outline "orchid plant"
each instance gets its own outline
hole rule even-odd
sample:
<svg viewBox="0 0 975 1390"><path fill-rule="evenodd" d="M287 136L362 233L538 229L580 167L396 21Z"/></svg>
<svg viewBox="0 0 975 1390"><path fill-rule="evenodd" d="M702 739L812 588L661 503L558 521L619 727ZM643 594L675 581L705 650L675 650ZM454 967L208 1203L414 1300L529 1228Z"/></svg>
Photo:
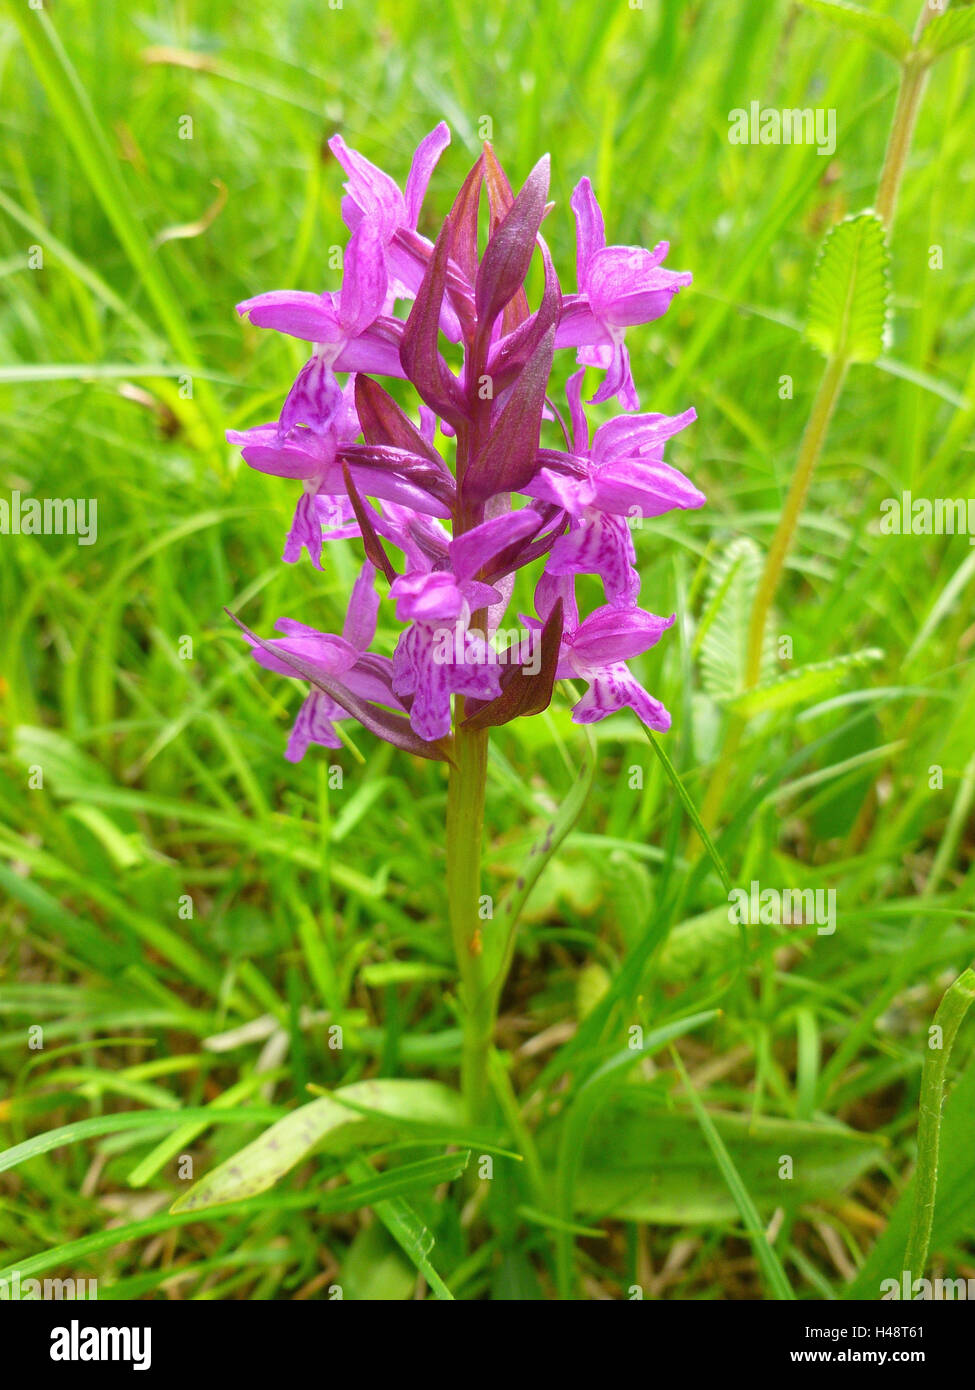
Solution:
<svg viewBox="0 0 975 1390"><path fill-rule="evenodd" d="M320 571L325 541L356 538L364 554L341 634L321 632L285 616L271 638L243 630L261 667L309 683L284 755L299 762L311 744L340 747L336 722L350 718L400 749L449 764L446 830L448 908L460 979L464 1092L472 1122L485 1117L488 1057L510 943L485 943L479 911L487 746L491 728L546 709L556 681L579 680L571 717L586 725L627 707L654 732L669 729L670 714L634 677L626 662L655 645L674 620L641 610L631 521L704 504L704 496L664 458L665 442L695 419L693 409L674 417L640 412L626 342L626 329L659 319L692 276L663 267L668 249L607 245L601 209L586 177L571 195L577 236L576 292L563 294L541 228L550 211L548 155L536 164L516 197L489 144L471 168L433 242L418 230L427 183L451 136L442 122L418 145L404 188L335 135L329 145L347 176L341 214L349 230L341 288L328 293L282 290L260 294L236 306L252 323L308 342L312 348L275 421L227 435L251 468L302 483L283 557L290 564L306 555ZM519 571L535 566L534 608L505 645L500 635ZM371 651L382 592L404 626L391 657ZM552 397L553 362L559 349L574 349L577 366L566 385L568 425ZM617 401L622 411L590 431L583 397L587 368L602 374L589 406ZM606 602L581 617L574 591L580 574L600 578ZM536 252L544 269L542 296L533 311L524 287ZM408 383L414 394L411 410L404 407L376 378ZM479 205L487 192L486 244L479 248Z"/></svg>

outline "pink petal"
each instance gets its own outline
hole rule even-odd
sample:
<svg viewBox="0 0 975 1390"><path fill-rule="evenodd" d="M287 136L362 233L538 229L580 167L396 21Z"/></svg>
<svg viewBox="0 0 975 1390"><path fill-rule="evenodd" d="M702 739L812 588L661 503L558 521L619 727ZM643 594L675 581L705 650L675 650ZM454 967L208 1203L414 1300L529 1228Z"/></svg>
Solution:
<svg viewBox="0 0 975 1390"><path fill-rule="evenodd" d="M351 200L365 216L379 225L387 242L397 227L406 222L406 207L403 196L394 180L383 171L348 146L341 135L335 135L327 143L349 178L345 186Z"/></svg>
<svg viewBox="0 0 975 1390"><path fill-rule="evenodd" d="M637 609L622 610L609 606L603 606L586 617L571 638L571 661L582 674L588 668L598 668L635 657L655 645L665 631L674 624L675 615L665 618Z"/></svg>
<svg viewBox="0 0 975 1390"><path fill-rule="evenodd" d="M586 454L589 448L589 436L588 423L581 398L582 386L585 375L585 366L570 376L566 384L566 394L569 405L572 428L572 440L575 453Z"/></svg>
<svg viewBox="0 0 975 1390"><path fill-rule="evenodd" d="M343 627L343 638L359 652L366 652L374 637L380 600L375 588L376 569L366 560L352 589L347 615Z"/></svg>
<svg viewBox="0 0 975 1390"><path fill-rule="evenodd" d="M611 514L649 518L661 515L674 509L686 509L701 507L707 500L680 471L665 464L635 460L620 460L606 466L595 474L595 506Z"/></svg>
<svg viewBox="0 0 975 1390"><path fill-rule="evenodd" d="M601 425L595 432L592 448L592 460L599 466L614 460L662 450L664 443L696 420L696 411L692 408L675 417L654 413L620 416Z"/></svg>
<svg viewBox="0 0 975 1390"><path fill-rule="evenodd" d="M270 328L306 341L327 343L339 341L343 335L338 323L331 296L302 291L283 290L264 293L241 302L235 307L241 316L249 315L252 323L260 327Z"/></svg>
<svg viewBox="0 0 975 1390"><path fill-rule="evenodd" d="M406 221L409 228L416 229L422 203L433 171L441 155L450 142L450 131L445 121L441 121L419 144L414 155L405 188Z"/></svg>
<svg viewBox="0 0 975 1390"><path fill-rule="evenodd" d="M605 230L601 211L588 177L584 177L576 187L569 201L575 215L577 234L577 282L580 293L585 289L590 262L595 254L605 246Z"/></svg>
<svg viewBox="0 0 975 1390"><path fill-rule="evenodd" d="M321 691L313 691L305 700L300 708L288 740L285 758L295 764L301 761L311 742L331 748L340 748L343 743L335 732L332 723L333 719L347 717L346 712Z"/></svg>
<svg viewBox="0 0 975 1390"><path fill-rule="evenodd" d="M328 463L323 457L320 441L307 430L299 431L297 437L282 441L276 424L266 424L242 431L226 431L226 437L230 443L241 447L245 462L255 470L276 476L300 479L309 479L317 476Z"/></svg>
<svg viewBox="0 0 975 1390"><path fill-rule="evenodd" d="M521 510L508 512L494 517L469 530L452 540L449 547L451 565L459 581L470 579L492 559L509 545L537 531L542 523L537 512L527 507Z"/></svg>
<svg viewBox="0 0 975 1390"><path fill-rule="evenodd" d="M376 226L370 222L363 222L353 233L346 250L343 281L339 299L339 319L343 329L349 338L359 337L374 321L384 308L388 283L388 274L382 240Z"/></svg>
<svg viewBox="0 0 975 1390"><path fill-rule="evenodd" d="M630 707L647 726L658 732L664 732L670 727L671 719L668 711L639 684L623 664L619 663L605 668L593 679L587 692L573 710L572 721L580 723L596 722L626 707Z"/></svg>

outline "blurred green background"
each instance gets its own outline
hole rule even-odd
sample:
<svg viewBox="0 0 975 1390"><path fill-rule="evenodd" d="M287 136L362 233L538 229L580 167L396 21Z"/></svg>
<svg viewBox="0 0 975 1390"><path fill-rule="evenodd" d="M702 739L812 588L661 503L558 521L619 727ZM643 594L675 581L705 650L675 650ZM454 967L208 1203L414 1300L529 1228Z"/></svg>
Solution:
<svg viewBox="0 0 975 1390"><path fill-rule="evenodd" d="M167 1151L158 1129L79 1138L0 1177L0 1237L9 1265L98 1274L102 1296L319 1297L336 1281L350 1297L410 1297L418 1270L366 1207L334 1218L281 1204L344 1171L335 1158L312 1158L255 1212L175 1225L165 1211L179 1189L175 1155L193 1153L197 1176L259 1132L273 1106L364 1077L454 1079L458 1045L442 879L443 772L353 732L350 747L290 767L281 754L301 689L252 667L224 607L266 634L282 613L336 631L357 561L351 543L330 547L324 575L279 563L294 488L241 466L222 432L273 418L302 359L301 345L240 322L233 303L267 288L334 289L328 249L343 243L340 170L324 144L334 131L402 182L417 139L444 117L454 138L432 181L420 230L432 231L488 133L514 184L550 150L556 208L545 228L565 290L575 289L571 188L591 175L614 243L672 242L668 265L696 276L663 320L628 334L643 409L699 411L669 456L708 496L708 506L636 532L646 606L679 622L637 669L675 716L665 747L699 806L718 767L729 782L719 844L736 883L837 890L837 931L756 925L741 942L722 889L637 724L623 715L597 726L597 778L576 830L532 897L498 1035L513 1091L496 1141L523 1152L524 1131L538 1139L540 1183L507 1166L467 1207L463 1182L410 1199L435 1241L434 1265L457 1298L553 1297L553 1171L568 1181L577 1287L585 1297L753 1298L770 1292L666 1051L630 1075L568 1178L555 1157L574 1095L635 1022L648 1029L719 1002L723 1014L681 1043L686 1067L722 1132L799 1298L841 1297L890 1220L910 1166L926 1030L941 990L973 956L974 552L967 537L880 535L880 503L889 496L968 497L973 475L975 276L972 51L962 47L938 66L920 115L892 242L892 318L884 358L851 371L779 595L775 632L792 640L782 670L840 658L795 701L763 713L726 767L727 701L739 687L753 571L777 521L822 362L800 336L808 284L824 232L874 198L899 74L890 58L786 0L627 4L291 3L46 3L42 13L13 0L0 9L0 496L96 498L98 543L82 548L69 536L0 536L0 809L0 1121L7 1144L117 1110L262 1105L259 1118L184 1132ZM571 783L585 751L561 701L547 715L499 731L490 772L488 873L500 890ZM728 113L751 103L836 110L837 148L731 145ZM974 1182L955 1106L936 1239L939 1268L971 1274ZM112 1218L144 1238L64 1250ZM776 1174L780 1154L803 1155L792 1188ZM870 5L912 27L911 4ZM958 1041L952 1076L972 1053L971 1026ZM328 1049L325 1020L344 1024L344 1048Z"/></svg>

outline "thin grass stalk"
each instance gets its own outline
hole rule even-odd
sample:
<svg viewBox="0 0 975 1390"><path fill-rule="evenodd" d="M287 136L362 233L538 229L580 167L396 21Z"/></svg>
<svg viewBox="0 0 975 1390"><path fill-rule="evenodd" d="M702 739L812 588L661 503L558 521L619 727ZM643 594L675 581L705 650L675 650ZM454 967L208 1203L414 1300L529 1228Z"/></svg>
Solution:
<svg viewBox="0 0 975 1390"><path fill-rule="evenodd" d="M935 1206L941 1124L947 1066L958 1028L975 998L975 970L969 968L964 971L947 990L935 1015L934 1026L940 1029L939 1046L929 1046L923 1067L919 1108L918 1149L912 1217L905 1251L904 1268L915 1278L922 1278L927 1263Z"/></svg>

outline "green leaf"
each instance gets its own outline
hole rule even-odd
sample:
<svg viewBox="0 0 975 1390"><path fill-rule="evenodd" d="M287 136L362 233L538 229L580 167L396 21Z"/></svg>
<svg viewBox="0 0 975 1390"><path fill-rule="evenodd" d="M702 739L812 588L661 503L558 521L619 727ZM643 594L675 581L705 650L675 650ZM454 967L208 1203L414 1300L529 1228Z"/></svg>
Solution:
<svg viewBox="0 0 975 1390"><path fill-rule="evenodd" d="M933 20L925 29L919 49L922 59L932 62L951 50L975 41L975 7L970 5L963 8L953 8Z"/></svg>
<svg viewBox="0 0 975 1390"><path fill-rule="evenodd" d="M8 1279L17 1271L23 1280L56 1268L77 1270L94 1254L200 1220L195 1212L175 1214L169 1212L135 1222L127 1222L117 1226L104 1225L92 1234L42 1250L38 1254L21 1258L0 1270L0 1279ZM255 1217L266 1211L293 1211L314 1208L320 1199L317 1195L287 1193L238 1203L220 1209L219 1216L223 1218L234 1216Z"/></svg>
<svg viewBox="0 0 975 1390"><path fill-rule="evenodd" d="M737 537L714 560L709 576L707 594L696 641L700 656L702 683L706 692L714 699L724 703L744 691L749 624L755 596L763 565L761 549L749 537ZM771 617L766 626L761 673L765 678L773 673Z"/></svg>
<svg viewBox="0 0 975 1390"><path fill-rule="evenodd" d="M65 819L71 819L84 826L99 843L111 860L115 869L123 872L146 862L150 856L144 840L140 835L125 832L100 810L93 806L75 803L68 806L64 812Z"/></svg>
<svg viewBox="0 0 975 1390"><path fill-rule="evenodd" d="M402 1195L376 1202L374 1211L389 1233L423 1276L437 1300L452 1301L453 1296L433 1265L429 1257L435 1243L433 1234ZM361 1181L366 1179L372 1171L365 1159L355 1153L346 1164L346 1172L350 1179Z"/></svg>
<svg viewBox="0 0 975 1390"><path fill-rule="evenodd" d="M375 963L362 967L359 972L359 978L362 983L372 988L384 988L398 985L419 983L450 978L453 973L450 969L421 961L404 961L395 960Z"/></svg>
<svg viewBox="0 0 975 1390"><path fill-rule="evenodd" d="M732 882L727 869L698 811L679 774L661 745L650 730L644 726L644 732L680 799L726 891L731 891Z"/></svg>
<svg viewBox="0 0 975 1390"><path fill-rule="evenodd" d="M822 15L838 28L855 33L864 38L874 46L900 62L912 51L911 35L894 18L873 11L845 0L800 0L805 7Z"/></svg>
<svg viewBox="0 0 975 1390"><path fill-rule="evenodd" d="M321 1097L288 1114L230 1159L219 1165L172 1204L173 1213L206 1208L252 1196L265 1191L312 1152L347 1153L369 1142L381 1142L398 1131L397 1121L404 1120L433 1124L456 1124L464 1118L460 1098L448 1088L433 1082L405 1080L371 1080L354 1083L334 1093L375 1113L368 1116L347 1107L331 1097Z"/></svg>
<svg viewBox="0 0 975 1390"><path fill-rule="evenodd" d="M625 1072L640 1059L651 1056L663 1046L717 1017L717 1011L710 1009L661 1026L646 1037L641 1048L628 1048L611 1056L592 1072L580 1087L562 1120L557 1142L556 1175L556 1209L562 1225L556 1244L558 1284L561 1298L569 1298L572 1293L572 1222L580 1164L587 1135L593 1126L594 1117L608 1102L612 1093L624 1079ZM605 1133L605 1125L599 1124L598 1129Z"/></svg>
<svg viewBox="0 0 975 1390"><path fill-rule="evenodd" d="M576 978L576 1012L580 1019L585 1019L605 996L611 986L611 978L604 965L597 961L590 961L583 966Z"/></svg>
<svg viewBox="0 0 975 1390"><path fill-rule="evenodd" d="M454 1182L466 1169L470 1155L469 1149L394 1166L382 1173L376 1173L365 1160L348 1185L335 1188L324 1195L315 1209L321 1213L346 1213L366 1206L375 1207L381 1202L390 1201L421 1189L428 1192L443 1182Z"/></svg>
<svg viewBox="0 0 975 1390"><path fill-rule="evenodd" d="M735 712L747 718L771 711L780 711L818 698L840 685L849 670L861 668L883 659L884 652L875 648L868 648L823 662L808 664L766 681L734 698L729 704Z"/></svg>
<svg viewBox="0 0 975 1390"><path fill-rule="evenodd" d="M779 1300L792 1300L795 1296L780 1261L767 1236L747 1185L742 1179L711 1117L690 1081L683 1063L675 1049L671 1048L672 1056L690 1099L696 1117L715 1162L728 1189L747 1232L770 1292Z"/></svg>
<svg viewBox="0 0 975 1390"><path fill-rule="evenodd" d="M922 1072L917 1139L917 1159L914 1175L914 1198L911 1222L904 1259L904 1268L922 1276L926 1268L936 1200L945 1082L951 1051L961 1023L975 999L975 970L967 968L947 990L935 1014L934 1026L937 1031L937 1047L930 1036Z"/></svg>
<svg viewBox="0 0 975 1390"><path fill-rule="evenodd" d="M373 1222L359 1230L345 1254L342 1264L341 1282L343 1287L343 1298L358 1301L401 1301L411 1298L416 1285L416 1275L381 1223Z"/></svg>
<svg viewBox="0 0 975 1390"><path fill-rule="evenodd" d="M714 966L730 961L740 939L741 927L730 919L727 903L687 920L672 928L660 950L655 967L655 974L665 983L681 982L691 978L705 963Z"/></svg>
<svg viewBox="0 0 975 1390"><path fill-rule="evenodd" d="M64 734L52 729L20 724L13 731L11 749L14 759L25 768L35 765L42 766L45 787L60 794L70 794L62 789L93 784L103 786L109 784L109 778L103 766Z"/></svg>
<svg viewBox="0 0 975 1390"><path fill-rule="evenodd" d="M607 857L601 856L602 875L614 924L624 937L628 948L638 943L649 920L654 901L654 882L646 866L626 850L616 849Z"/></svg>
<svg viewBox="0 0 975 1390"><path fill-rule="evenodd" d="M243 1107L232 1110L217 1110L213 1107L192 1107L168 1112L147 1110L131 1111L110 1115L100 1115L73 1122L33 1137L0 1152L0 1173L41 1154L89 1138L131 1130L144 1130L146 1134L172 1130L190 1122L225 1124L245 1124L265 1121L275 1115L275 1107Z"/></svg>
<svg viewBox="0 0 975 1390"><path fill-rule="evenodd" d="M874 212L863 212L839 222L828 233L814 271L810 294L806 332L808 339L828 357L851 363L871 362L881 354L888 306L889 264L883 222Z"/></svg>
<svg viewBox="0 0 975 1390"><path fill-rule="evenodd" d="M717 1168L705 1138L692 1114L663 1109L658 1093L642 1082L623 1086L600 1112L599 1122L589 1127L574 1186L573 1216L591 1219L606 1217L674 1226L714 1225L734 1220L737 1208ZM834 1123L817 1123L712 1110L709 1115L763 1219L771 1216L777 1206L797 1207L800 1203L835 1196L881 1159L884 1150L877 1138ZM543 1164L548 1168L554 1157L557 1135L547 1128L539 1141ZM779 1156L793 1157L793 1179L779 1178ZM972 1173L968 1174L968 1192L973 1193Z"/></svg>

